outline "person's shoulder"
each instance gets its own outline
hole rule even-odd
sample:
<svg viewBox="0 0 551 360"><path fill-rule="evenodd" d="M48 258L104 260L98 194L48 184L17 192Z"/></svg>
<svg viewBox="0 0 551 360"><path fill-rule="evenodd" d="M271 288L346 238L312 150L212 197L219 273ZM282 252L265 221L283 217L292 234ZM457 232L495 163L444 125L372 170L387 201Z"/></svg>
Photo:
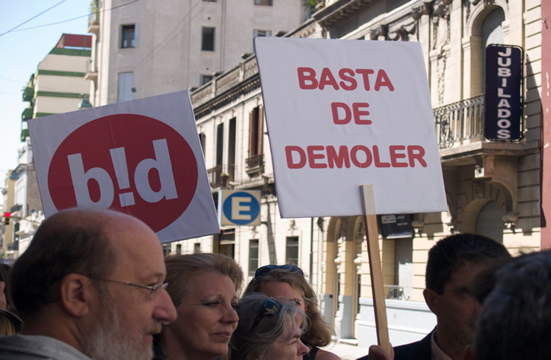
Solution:
<svg viewBox="0 0 551 360"><path fill-rule="evenodd" d="M431 354L431 340L432 332L424 338L416 342L395 347L394 349L395 355L394 360L408 359L409 360L430 360L432 355Z"/></svg>
<svg viewBox="0 0 551 360"><path fill-rule="evenodd" d="M323 350L324 349L319 349L316 355L315 359L318 360L341 360L341 358L337 355L329 351Z"/></svg>
<svg viewBox="0 0 551 360"><path fill-rule="evenodd" d="M394 353L394 360L430 360L432 355L431 354L431 341L432 331L424 338L416 342L411 343L393 347ZM356 359L359 360L369 360L368 354L366 356Z"/></svg>

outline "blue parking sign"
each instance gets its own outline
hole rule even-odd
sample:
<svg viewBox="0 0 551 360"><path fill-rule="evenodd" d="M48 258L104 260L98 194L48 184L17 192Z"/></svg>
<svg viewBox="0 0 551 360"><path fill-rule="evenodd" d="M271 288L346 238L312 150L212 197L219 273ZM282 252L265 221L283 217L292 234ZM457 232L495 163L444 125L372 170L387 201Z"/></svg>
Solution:
<svg viewBox="0 0 551 360"><path fill-rule="evenodd" d="M221 204L221 208L219 212L220 222L221 225L260 225L260 191L247 191L225 190L221 190L219 197L219 204Z"/></svg>

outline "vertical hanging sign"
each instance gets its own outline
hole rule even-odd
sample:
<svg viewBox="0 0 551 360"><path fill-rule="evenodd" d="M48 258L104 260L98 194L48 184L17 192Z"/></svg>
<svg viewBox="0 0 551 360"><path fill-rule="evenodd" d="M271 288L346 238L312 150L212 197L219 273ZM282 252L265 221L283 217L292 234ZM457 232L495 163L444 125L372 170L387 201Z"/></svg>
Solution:
<svg viewBox="0 0 551 360"><path fill-rule="evenodd" d="M505 45L489 45L486 49L486 103L485 126L485 136L488 140L501 141L509 141L518 140L522 137L521 126L522 107L521 86L523 77L522 60L522 48Z"/></svg>

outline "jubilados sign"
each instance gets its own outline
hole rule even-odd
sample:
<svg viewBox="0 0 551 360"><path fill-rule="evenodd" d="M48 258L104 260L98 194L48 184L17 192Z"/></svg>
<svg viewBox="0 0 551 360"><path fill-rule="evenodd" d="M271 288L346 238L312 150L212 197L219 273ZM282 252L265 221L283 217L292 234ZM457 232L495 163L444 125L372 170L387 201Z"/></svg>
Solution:
<svg viewBox="0 0 551 360"><path fill-rule="evenodd" d="M503 45L491 45L486 48L486 108L485 137L490 140L517 140L521 138L521 120L522 110L521 90L522 72L522 51L520 48Z"/></svg>

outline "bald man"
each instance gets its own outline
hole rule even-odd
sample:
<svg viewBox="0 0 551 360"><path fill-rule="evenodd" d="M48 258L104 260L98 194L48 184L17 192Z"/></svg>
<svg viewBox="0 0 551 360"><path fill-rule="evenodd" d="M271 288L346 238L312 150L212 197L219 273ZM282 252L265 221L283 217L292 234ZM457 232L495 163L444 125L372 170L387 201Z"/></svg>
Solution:
<svg viewBox="0 0 551 360"><path fill-rule="evenodd" d="M153 335L160 332L162 325L167 325L176 319L175 309L166 291L164 282L166 273L161 245L154 232L140 220L124 214L107 210L87 209L72 209L57 213L45 220L37 231L29 247L15 263L11 275L13 302L25 324L21 335L0 338L0 359L57 359L62 360L91 359L151 359Z"/></svg>

